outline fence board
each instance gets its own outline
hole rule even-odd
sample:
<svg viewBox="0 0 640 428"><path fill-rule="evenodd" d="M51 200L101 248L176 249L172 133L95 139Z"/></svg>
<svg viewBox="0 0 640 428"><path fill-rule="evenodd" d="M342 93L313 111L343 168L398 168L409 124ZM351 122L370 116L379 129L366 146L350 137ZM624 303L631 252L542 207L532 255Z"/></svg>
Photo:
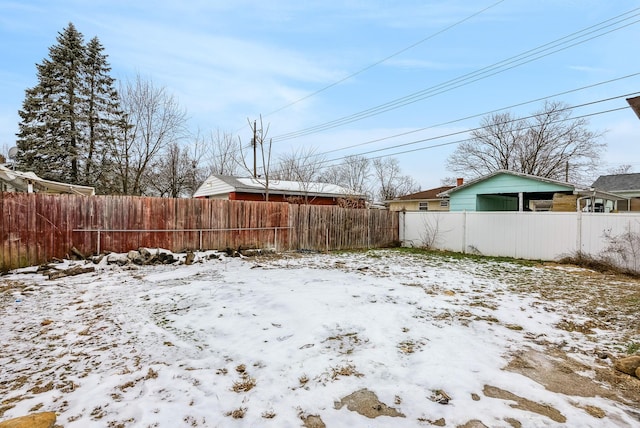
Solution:
<svg viewBox="0 0 640 428"><path fill-rule="evenodd" d="M202 249L275 248L280 251L302 249L319 251L384 246L398 240L398 214L386 211L342 208L334 206L295 205L282 202L234 201L216 200L152 198L125 196L95 196L0 193L0 235L2 239L0 267L4 270L46 262L54 258L68 257L73 246L86 255L102 252L124 252L141 247L164 248L174 251Z"/></svg>
<svg viewBox="0 0 640 428"><path fill-rule="evenodd" d="M400 237L403 245L429 247L446 250L528 259L553 260L578 253L599 256L606 252L609 243L607 235L617 237L630 233L632 237L640 235L640 213L603 213L557 212L538 213L528 212L408 212L401 215ZM629 251L638 251L633 246ZM609 251L607 256L616 256ZM636 269L640 261L636 255L637 264Z"/></svg>

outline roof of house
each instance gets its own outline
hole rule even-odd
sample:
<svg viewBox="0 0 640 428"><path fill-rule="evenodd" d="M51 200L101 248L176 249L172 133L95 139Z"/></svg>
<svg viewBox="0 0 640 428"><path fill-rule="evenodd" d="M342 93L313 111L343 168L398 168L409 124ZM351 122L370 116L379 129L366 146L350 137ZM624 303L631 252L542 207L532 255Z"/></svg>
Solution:
<svg viewBox="0 0 640 428"><path fill-rule="evenodd" d="M534 180L568 187L568 188L575 189L578 187L573 184L552 179L518 172L508 170L500 169L486 175L479 177L464 184L463 185L454 187L450 189L439 194L439 196L448 196L452 193L462 189L470 187L479 182L484 181L492 177L502 174L506 174L530 179Z"/></svg>
<svg viewBox="0 0 640 428"><path fill-rule="evenodd" d="M613 192L620 191L640 191L640 173L630 173L626 174L605 175L601 176L593 183L592 188Z"/></svg>
<svg viewBox="0 0 640 428"><path fill-rule="evenodd" d="M593 196L613 200L624 200L628 198L615 194L605 189L594 187L596 189L586 189L577 185L570 183L552 179L518 172L501 169L470 181L460 186L457 186L441 193L437 196L444 197L448 196L457 191L472 186L475 184L501 174L506 174L534 180L542 182L564 186L571 190L575 194L582 196Z"/></svg>
<svg viewBox="0 0 640 428"><path fill-rule="evenodd" d="M440 199L437 194L439 194L453 188L455 186L443 186L435 188L426 190L414 193L407 195L401 196L394 201L418 200L429 200ZM393 202L392 200L388 202Z"/></svg>
<svg viewBox="0 0 640 428"><path fill-rule="evenodd" d="M203 184L197 189L193 196L196 197L202 197L224 195L232 192L255 193L265 193L266 181L260 178L227 176L214 174L207 178ZM275 194L281 194L305 196L317 196L332 197L350 195L350 196L365 197L362 195L355 195L346 188L341 186L327 183L311 182L301 182L270 179L269 182L269 192Z"/></svg>
<svg viewBox="0 0 640 428"><path fill-rule="evenodd" d="M51 193L65 193L89 196L95 195L95 188L87 186L74 185L47 180L41 178L32 172L15 171L0 164L0 180L9 184L17 190L25 192L29 191L29 184L31 184L36 191Z"/></svg>

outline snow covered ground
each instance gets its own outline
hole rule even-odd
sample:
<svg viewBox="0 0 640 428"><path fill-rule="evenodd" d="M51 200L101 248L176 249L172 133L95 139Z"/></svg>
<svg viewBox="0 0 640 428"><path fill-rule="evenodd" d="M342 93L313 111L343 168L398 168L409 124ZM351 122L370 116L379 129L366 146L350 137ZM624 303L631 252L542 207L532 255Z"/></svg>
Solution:
<svg viewBox="0 0 640 428"><path fill-rule="evenodd" d="M593 328L589 335L556 327L563 322L585 325L584 315L568 306L566 300L546 301L538 292L527 291L527 283L572 284L585 275L573 270L523 266L510 263L411 254L394 249L363 252L296 255L244 259L223 257L189 265L166 265L133 267L99 264L96 272L51 281L26 268L0 278L0 421L36 411L58 411L58 424L65 427L318 427L359 427L480 426L469 421L480 421L488 427L567 427L639 426L638 413L619 400L554 392L528 377L506 368L515 356L530 351L561 350L590 365L596 357L589 353L603 343L610 347L628 340L628 330ZM367 417L356 411L356 393L364 391L380 400L370 410L390 416Z"/></svg>

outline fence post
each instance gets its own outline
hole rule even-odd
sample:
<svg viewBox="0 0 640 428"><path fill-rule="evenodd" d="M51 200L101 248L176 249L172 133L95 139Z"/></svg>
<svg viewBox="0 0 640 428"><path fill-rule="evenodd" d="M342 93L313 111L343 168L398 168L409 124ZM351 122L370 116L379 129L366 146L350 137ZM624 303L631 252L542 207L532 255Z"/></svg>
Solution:
<svg viewBox="0 0 640 428"><path fill-rule="evenodd" d="M582 254L582 210L578 210L577 212L576 221L577 228L576 247L576 254Z"/></svg>
<svg viewBox="0 0 640 428"><path fill-rule="evenodd" d="M276 227L274 227L274 248L275 252L278 252L277 242L277 238L278 228Z"/></svg>
<svg viewBox="0 0 640 428"><path fill-rule="evenodd" d="M329 249L329 227L327 227L326 230L326 250L328 253Z"/></svg>
<svg viewBox="0 0 640 428"><path fill-rule="evenodd" d="M371 247L371 221L370 208L366 210L367 214L367 249L370 249Z"/></svg>
<svg viewBox="0 0 640 428"><path fill-rule="evenodd" d="M199 231L199 248L202 252L203 248L203 241L202 234L203 232L201 228Z"/></svg>
<svg viewBox="0 0 640 428"><path fill-rule="evenodd" d="M467 212L465 209L463 212L463 222L462 251L460 251L464 254L466 253L467 243L466 245L467 239Z"/></svg>
<svg viewBox="0 0 640 428"><path fill-rule="evenodd" d="M100 253L101 247L101 232L99 228L97 231L97 255L101 254Z"/></svg>

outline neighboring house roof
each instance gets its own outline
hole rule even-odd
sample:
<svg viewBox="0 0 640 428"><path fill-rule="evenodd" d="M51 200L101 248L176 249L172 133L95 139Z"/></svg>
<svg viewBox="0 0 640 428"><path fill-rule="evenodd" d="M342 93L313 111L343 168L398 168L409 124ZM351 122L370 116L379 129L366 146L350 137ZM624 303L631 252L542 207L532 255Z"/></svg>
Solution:
<svg viewBox="0 0 640 428"><path fill-rule="evenodd" d="M401 196L394 201L401 200L399 201L416 200L431 200L440 199L439 194L444 192L453 188L455 186L443 186L431 189L422 191L407 195ZM394 200L388 201L393 202Z"/></svg>
<svg viewBox="0 0 640 428"><path fill-rule="evenodd" d="M265 181L261 179L218 175L214 174L209 177L205 181L196 191L193 196L198 197L221 196L226 195L232 192L255 193L265 193ZM276 194L283 194L295 196L335 197L354 196L364 199L364 195L355 195L346 188L333 184L314 182L305 183L301 182L269 179L269 193Z"/></svg>
<svg viewBox="0 0 640 428"><path fill-rule="evenodd" d="M454 187L450 189L439 194L439 196L450 196L450 194L463 189L470 187L479 182L484 181L490 178L502 174L506 174L526 178L557 185L564 186L571 189L575 189L577 187L575 185L568 183L548 178L522 173L506 170L501 169L467 182L463 185Z"/></svg>
<svg viewBox="0 0 640 428"><path fill-rule="evenodd" d="M67 184L43 179L32 172L15 171L0 164L0 181L3 181L18 191L27 192L32 191L36 191L48 193L64 193L91 196L95 195L95 191L94 187Z"/></svg>
<svg viewBox="0 0 640 428"><path fill-rule="evenodd" d="M503 174L515 176L529 179L565 187L574 193L583 196L594 196L614 200L625 200L626 198L612 193L600 188L588 189L577 185L548 178L507 170L496 170L496 171L468 182L460 186L457 186L446 191L439 193L438 196L443 197L451 196L451 194L460 190L468 188L478 183L486 180L492 177Z"/></svg>
<svg viewBox="0 0 640 428"><path fill-rule="evenodd" d="M601 176L593 183L592 188L613 192L622 192L635 191L640 192L640 173L629 173L625 174L605 175Z"/></svg>

